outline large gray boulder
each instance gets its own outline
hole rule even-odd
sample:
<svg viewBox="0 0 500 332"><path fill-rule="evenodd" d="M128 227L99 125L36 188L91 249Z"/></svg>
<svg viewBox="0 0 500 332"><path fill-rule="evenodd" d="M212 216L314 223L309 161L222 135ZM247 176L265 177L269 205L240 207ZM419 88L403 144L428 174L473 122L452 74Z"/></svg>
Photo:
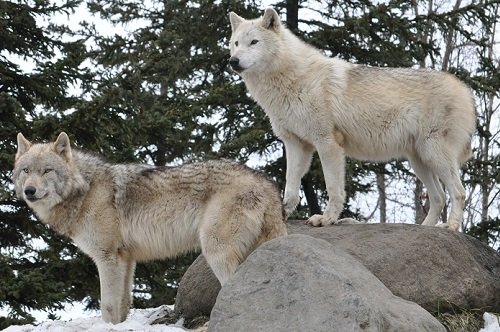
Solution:
<svg viewBox="0 0 500 332"><path fill-rule="evenodd" d="M334 226L319 228L310 227L302 222L288 222L288 230L290 234L304 234L323 239L346 251L356 257L396 295L408 300L415 302L430 312L455 312L459 309L477 309L495 312L500 312L500 254L485 244L472 237L465 234L436 227L404 224L366 224Z"/></svg>
<svg viewBox="0 0 500 332"><path fill-rule="evenodd" d="M192 265L188 268L180 282L175 301L174 312L178 317L183 317L189 321L200 316L204 316L209 317L221 287L220 283L206 261L203 255L199 255Z"/></svg>
<svg viewBox="0 0 500 332"><path fill-rule="evenodd" d="M392 331L396 332L413 331L428 331L437 332L446 330L433 316L416 304L393 295L381 282L354 257L325 241L304 235L291 235L269 241L254 251L238 269L236 273L221 290L211 314L208 331L267 331L271 332L316 331Z"/></svg>
<svg viewBox="0 0 500 332"><path fill-rule="evenodd" d="M396 295L408 300L415 302L430 312L454 312L458 309L478 309L483 311L500 312L500 254L480 241L464 234L434 227L402 224L381 224L335 225L317 228L304 225L303 221L288 221L288 233L304 234L323 239L355 256ZM185 274L180 284L175 306L177 313L189 319L202 315L208 316L221 286L201 255L196 262Z"/></svg>

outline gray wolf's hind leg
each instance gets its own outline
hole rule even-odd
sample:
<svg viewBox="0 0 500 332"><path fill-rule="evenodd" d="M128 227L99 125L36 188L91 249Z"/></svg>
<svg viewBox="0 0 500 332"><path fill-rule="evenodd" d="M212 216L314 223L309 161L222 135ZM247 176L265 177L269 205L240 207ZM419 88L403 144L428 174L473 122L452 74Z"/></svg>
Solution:
<svg viewBox="0 0 500 332"><path fill-rule="evenodd" d="M235 206L239 203L227 204L218 200L218 206L211 205L203 222L203 225L200 231L200 240L203 254L206 258L207 262L222 285L224 285L234 273L236 269L256 246L260 235L264 218L263 213L252 215L254 211L245 210L243 206Z"/></svg>

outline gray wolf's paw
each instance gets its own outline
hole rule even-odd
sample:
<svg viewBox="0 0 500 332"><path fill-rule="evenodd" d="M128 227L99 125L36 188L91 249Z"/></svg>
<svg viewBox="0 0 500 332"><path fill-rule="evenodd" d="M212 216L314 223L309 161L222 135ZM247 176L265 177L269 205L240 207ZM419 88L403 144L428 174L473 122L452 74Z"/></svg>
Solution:
<svg viewBox="0 0 500 332"><path fill-rule="evenodd" d="M316 227L319 227L329 225L333 223L337 223L338 221L334 219L326 217L325 215L321 215L317 214L312 216L306 221L306 224Z"/></svg>
<svg viewBox="0 0 500 332"><path fill-rule="evenodd" d="M460 223L452 222L448 222L446 223L442 223L435 226L438 227L447 229L455 231L459 231L460 229Z"/></svg>
<svg viewBox="0 0 500 332"><path fill-rule="evenodd" d="M206 322L204 325L195 329L194 332L206 332L208 329L209 322Z"/></svg>

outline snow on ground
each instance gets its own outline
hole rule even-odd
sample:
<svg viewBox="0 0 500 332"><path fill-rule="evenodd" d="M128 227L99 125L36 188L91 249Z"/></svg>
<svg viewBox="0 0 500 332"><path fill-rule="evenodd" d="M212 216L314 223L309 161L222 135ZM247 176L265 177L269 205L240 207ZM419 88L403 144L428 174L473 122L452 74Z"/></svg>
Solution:
<svg viewBox="0 0 500 332"><path fill-rule="evenodd" d="M485 322L485 327L481 329L477 332L500 332L500 316L486 312L483 314L483 318Z"/></svg>
<svg viewBox="0 0 500 332"><path fill-rule="evenodd" d="M10 326L2 332L86 332L135 332L185 332L190 330L185 329L180 326L172 325L167 326L162 324L154 325L150 323L158 318L166 315L171 309L164 305L157 308L147 309L132 309L126 321L122 323L115 325L103 322L100 316L84 318L80 318L68 321L48 321L36 326L31 325L15 326ZM485 322L484 328L477 332L500 332L500 316L489 313L484 313L483 318Z"/></svg>
<svg viewBox="0 0 500 332"><path fill-rule="evenodd" d="M147 309L132 309L129 314L127 320L119 324L114 325L110 323L105 323L100 316L84 318L80 318L68 321L47 321L35 326L31 325L11 326L3 330L3 332L93 332L131 332L135 331L146 332L184 332L189 331L180 326L172 325L167 326L162 324L154 325L150 323L158 318L164 316L172 310L165 305L157 308Z"/></svg>

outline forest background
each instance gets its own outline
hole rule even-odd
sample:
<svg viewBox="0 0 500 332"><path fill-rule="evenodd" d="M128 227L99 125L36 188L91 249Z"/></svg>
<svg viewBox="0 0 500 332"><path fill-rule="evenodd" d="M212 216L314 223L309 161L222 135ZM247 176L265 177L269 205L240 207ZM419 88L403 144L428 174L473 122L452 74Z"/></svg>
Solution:
<svg viewBox="0 0 500 332"><path fill-rule="evenodd" d="M99 288L97 271L92 261L67 240L40 223L23 202L16 199L10 178L16 147L16 133L21 132L32 141L53 140L60 131L66 131L77 148L100 153L113 162L143 162L158 165L176 165L193 161L220 158L237 160L264 171L283 188L286 163L282 142L274 136L262 109L248 96L243 81L228 68L229 12L233 11L246 18L258 17L266 5L273 5L291 30L329 56L343 58L350 62L376 66L427 68L451 72L469 85L475 96L478 121L473 143L473 158L464 165L462 173L467 193L463 231L498 249L500 245L500 143L500 75L499 0L403 0L381 1L355 0L329 1L262 1L92 0L19 0L0 2L0 307L0 329L10 325L34 323L33 311L45 311L53 319L66 304L79 302L89 309L98 308ZM343 214L368 222L391 222L422 223L428 208L425 190L405 160L378 164L348 160L346 176L347 198ZM135 276L134 306L140 308L173 303L179 279L198 253L193 253L176 259L139 264ZM310 172L302 180L302 201L292 218L305 218L324 209L327 198L319 159L315 156ZM90 15L80 16L82 7ZM446 220L446 207L441 217Z"/></svg>

